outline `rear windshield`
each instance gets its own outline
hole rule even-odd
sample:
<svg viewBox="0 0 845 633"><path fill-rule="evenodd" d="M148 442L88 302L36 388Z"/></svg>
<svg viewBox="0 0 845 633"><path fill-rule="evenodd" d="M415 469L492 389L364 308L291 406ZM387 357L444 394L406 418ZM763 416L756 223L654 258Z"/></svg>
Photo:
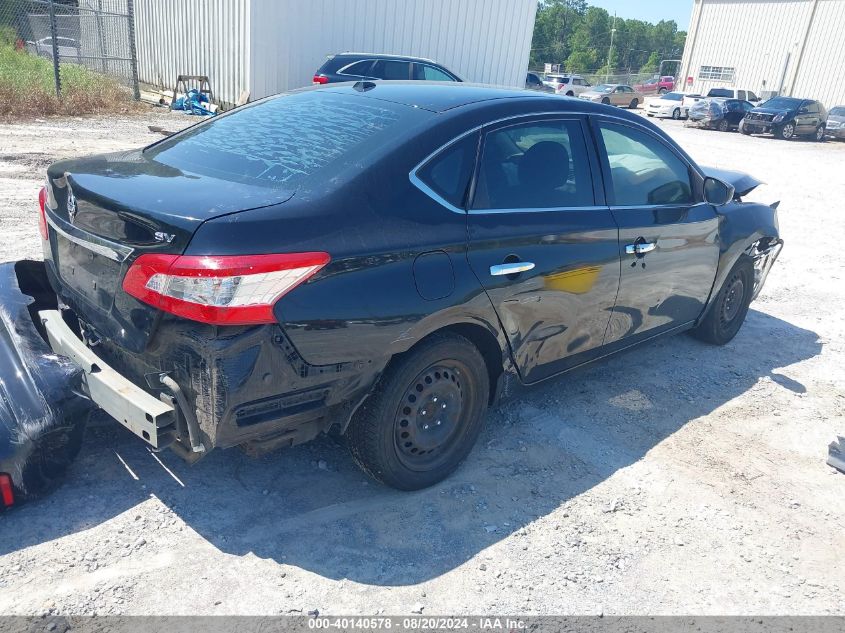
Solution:
<svg viewBox="0 0 845 633"><path fill-rule="evenodd" d="M353 155L361 156L396 138L410 126L430 116L429 112L363 97L315 90L306 92L282 95L247 106L190 129L145 150L145 155L152 160L177 169L221 179L293 190L307 178L350 159Z"/></svg>
<svg viewBox="0 0 845 633"><path fill-rule="evenodd" d="M729 89L723 89L715 88L710 90L707 94L708 97L734 97L734 91Z"/></svg>
<svg viewBox="0 0 845 633"><path fill-rule="evenodd" d="M785 97L774 97L763 104L764 107L782 109L792 109L797 108L801 105L802 101L801 99Z"/></svg>

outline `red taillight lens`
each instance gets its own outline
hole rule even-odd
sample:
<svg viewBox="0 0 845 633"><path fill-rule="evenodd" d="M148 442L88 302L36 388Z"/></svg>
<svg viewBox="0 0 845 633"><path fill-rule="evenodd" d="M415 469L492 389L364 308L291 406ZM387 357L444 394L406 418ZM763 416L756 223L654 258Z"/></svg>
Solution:
<svg viewBox="0 0 845 633"><path fill-rule="evenodd" d="M38 196L39 212L39 229L43 240L48 240L48 233L45 208L47 199L47 192L46 185L40 189Z"/></svg>
<svg viewBox="0 0 845 633"><path fill-rule="evenodd" d="M314 75L313 80L313 84L318 85L326 84L330 83L328 77L321 75L317 74L319 75Z"/></svg>
<svg viewBox="0 0 845 633"><path fill-rule="evenodd" d="M14 503L14 492L10 475L3 473L0 476L0 503L4 507L11 507Z"/></svg>
<svg viewBox="0 0 845 633"><path fill-rule="evenodd" d="M215 325L249 325L275 322L273 307L282 296L315 274L330 261L329 254L322 252L244 256L187 256L148 254L142 255L132 264L123 281L123 288L130 295L161 310L187 319Z"/></svg>

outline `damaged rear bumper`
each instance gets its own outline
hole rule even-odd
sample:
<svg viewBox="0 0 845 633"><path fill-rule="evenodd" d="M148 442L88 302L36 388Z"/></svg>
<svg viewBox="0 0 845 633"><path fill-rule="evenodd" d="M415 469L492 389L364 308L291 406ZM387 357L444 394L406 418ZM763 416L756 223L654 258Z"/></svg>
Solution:
<svg viewBox="0 0 845 633"><path fill-rule="evenodd" d="M55 354L50 348L33 320L31 311L36 303L36 297L51 297L49 289L40 284L39 271L43 274L43 263L23 261L0 264L0 473L6 482L11 481L11 491L0 500L0 508L46 492L60 477L64 468L75 455L80 443L85 421L92 405L84 396L84 377L82 369L71 361Z"/></svg>

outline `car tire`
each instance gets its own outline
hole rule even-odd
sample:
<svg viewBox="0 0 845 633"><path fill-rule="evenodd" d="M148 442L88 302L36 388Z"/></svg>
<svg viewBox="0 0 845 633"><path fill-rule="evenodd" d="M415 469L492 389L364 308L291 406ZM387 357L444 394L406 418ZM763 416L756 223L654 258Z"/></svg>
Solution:
<svg viewBox="0 0 845 633"><path fill-rule="evenodd" d="M601 103L606 105L610 105L610 101L609 98L605 97L603 99L602 97Z"/></svg>
<svg viewBox="0 0 845 633"><path fill-rule="evenodd" d="M566 94L566 96L572 97L574 96L574 92L570 90Z"/></svg>
<svg viewBox="0 0 845 633"><path fill-rule="evenodd" d="M719 123L717 127L717 129L721 132L728 132L729 130L729 125L727 120L726 119L722 119Z"/></svg>
<svg viewBox="0 0 845 633"><path fill-rule="evenodd" d="M22 466L19 485L23 493L22 497L28 500L45 496L57 488L63 481L68 468L80 452L85 430L90 414L86 413L77 420L68 422L37 437L26 461Z"/></svg>
<svg viewBox="0 0 845 633"><path fill-rule="evenodd" d="M795 133L795 125L792 123L788 123L779 127L775 131L775 135L779 138L783 140L789 140L793 138Z"/></svg>
<svg viewBox="0 0 845 633"><path fill-rule="evenodd" d="M639 103L638 99L634 98L629 104L629 109L637 109L639 104Z"/></svg>
<svg viewBox="0 0 845 633"><path fill-rule="evenodd" d="M679 108L675 108L672 113L672 119L675 120L680 120L681 118L681 112Z"/></svg>
<svg viewBox="0 0 845 633"><path fill-rule="evenodd" d="M816 130L813 137L816 142L824 142L825 138L825 133L826 133L824 125L820 125Z"/></svg>
<svg viewBox="0 0 845 633"><path fill-rule="evenodd" d="M744 125L744 120L741 120L738 125L738 130L741 134L745 135L749 135L752 133L746 129Z"/></svg>
<svg viewBox="0 0 845 633"><path fill-rule="evenodd" d="M754 267L750 258L744 254L732 268L718 293L714 299L705 316L696 328L691 331L692 335L705 342L716 345L724 345L731 341L740 329L746 317L753 293L754 287Z"/></svg>
<svg viewBox="0 0 845 633"><path fill-rule="evenodd" d="M454 334L437 334L416 348L393 361L373 392L354 415L346 434L353 459L367 473L375 479L391 487L402 490L416 490L432 486L449 476L468 455L480 434L489 397L490 381L485 361L476 347L464 337Z"/></svg>
<svg viewBox="0 0 845 633"><path fill-rule="evenodd" d="M658 90L658 94L665 94L669 91L665 88L661 88Z"/></svg>

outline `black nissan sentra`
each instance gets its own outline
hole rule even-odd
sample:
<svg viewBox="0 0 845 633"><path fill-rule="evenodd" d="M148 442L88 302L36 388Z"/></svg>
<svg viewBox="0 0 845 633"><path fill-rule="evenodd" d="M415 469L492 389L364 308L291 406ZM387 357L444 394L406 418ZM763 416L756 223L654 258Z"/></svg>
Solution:
<svg viewBox="0 0 845 633"><path fill-rule="evenodd" d="M156 449L170 447L191 461L218 447L244 446L253 453L298 444L324 433L345 436L354 458L372 477L399 489L419 489L444 479L470 453L487 410L502 395L659 336L689 331L704 341L722 345L734 338L781 247L775 207L741 201L759 182L743 174L703 170L670 138L646 120L611 107L538 93L467 85L365 82L305 90L266 99L188 129L144 149L52 164L41 199L41 227L46 263L3 266L3 311L35 315L23 358L51 348L80 371L66 382ZM80 418L59 415L45 432L54 451ZM13 482L20 496L35 491L41 480ZM33 442L32 454L49 461L45 442Z"/></svg>

